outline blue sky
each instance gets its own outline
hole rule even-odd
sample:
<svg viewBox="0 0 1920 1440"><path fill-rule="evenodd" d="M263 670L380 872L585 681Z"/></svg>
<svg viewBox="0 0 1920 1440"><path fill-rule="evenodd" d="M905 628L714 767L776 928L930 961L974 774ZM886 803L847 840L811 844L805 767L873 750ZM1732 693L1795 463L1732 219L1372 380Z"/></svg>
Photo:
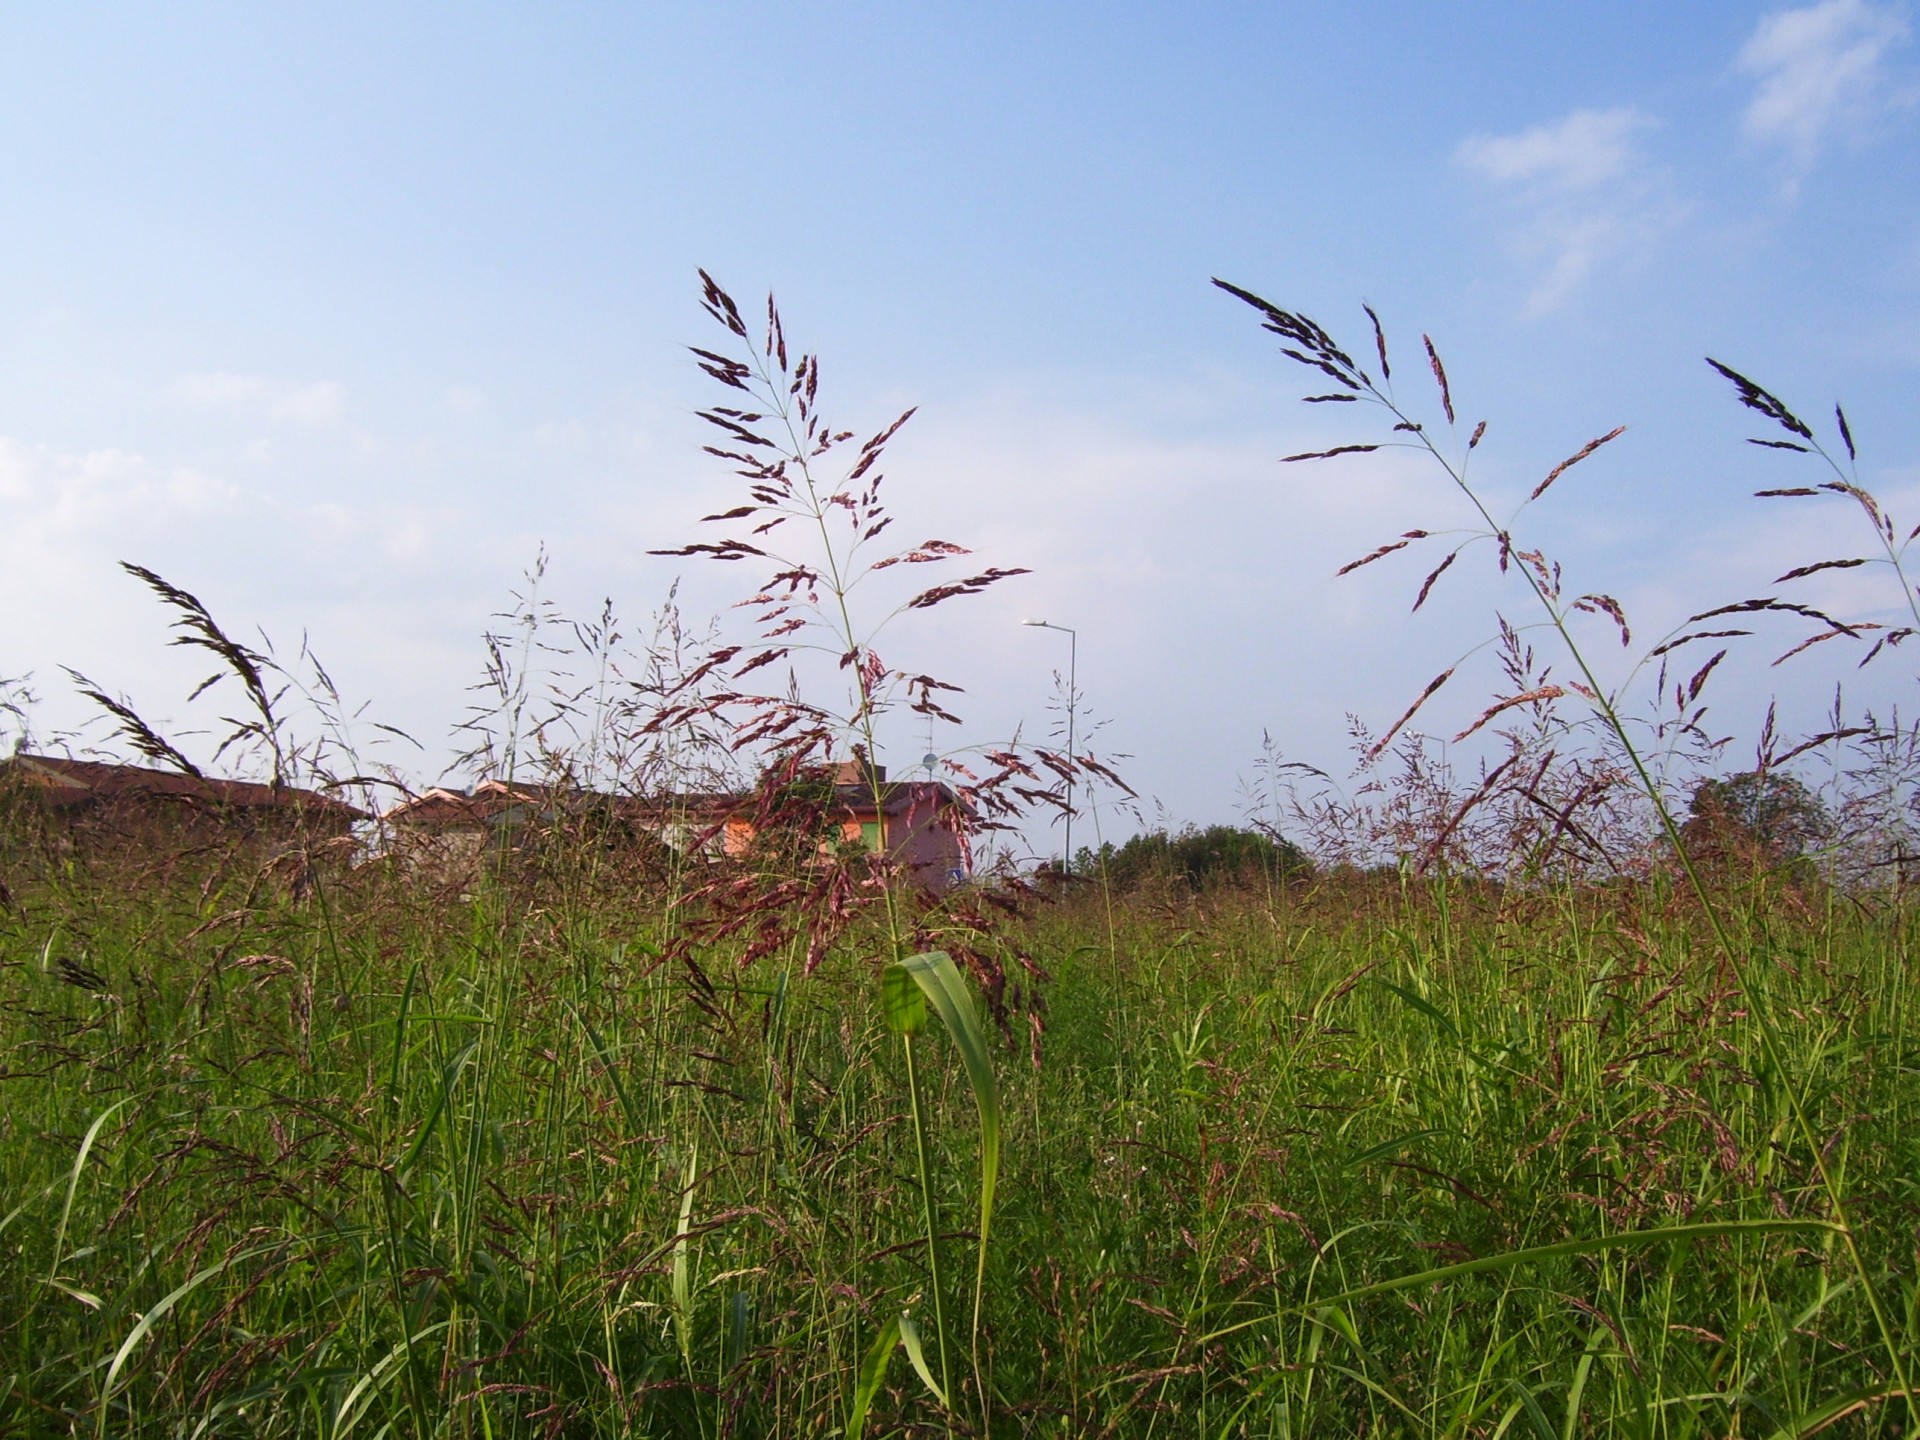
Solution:
<svg viewBox="0 0 1920 1440"><path fill-rule="evenodd" d="M477 635L543 542L552 555L547 594L575 614L610 596L635 626L681 571L645 551L682 542L731 491L692 414L712 398L683 348L709 339L693 279L703 265L744 299L776 290L795 341L821 352L830 410L860 430L918 404L889 472L900 522L1036 573L889 640L899 661L966 684L964 745L1043 726L1055 637L1017 627L1030 614L1079 628L1082 689L1136 785L1177 820L1231 820L1265 729L1291 754L1339 769L1348 710L1381 724L1523 597L1476 571L1409 619L1418 565L1332 580L1336 566L1399 530L1458 522L1434 476L1397 456L1281 468L1282 453L1371 436L1312 407L1248 312L1206 284L1221 274L1363 342L1363 298L1380 310L1408 375L1423 331L1442 347L1462 409L1491 423L1476 473L1508 501L1588 438L1625 422L1629 433L1558 486L1535 531L1588 587L1619 593L1646 634L1850 541L1842 512L1768 509L1750 491L1799 479L1790 461L1739 444L1750 428L1700 356L1721 356L1815 415L1845 399L1869 483L1911 512L1920 498L1920 51L1906 4L1827 0L1807 5L949 6L46 6L0 16L0 674L34 673L43 733L81 717L58 667L72 664L185 729L194 668L164 646L162 616L112 562L145 563L286 646L306 631L347 692L427 742L413 770L436 772L482 659ZM1719 702L1735 730L1772 688L1811 715L1839 672L1809 667L1743 675ZM1872 615L1900 598L1880 575L1843 572L1803 596ZM683 578L688 611L709 614L737 597L698 568ZM902 733L888 758L916 760L924 739Z"/></svg>

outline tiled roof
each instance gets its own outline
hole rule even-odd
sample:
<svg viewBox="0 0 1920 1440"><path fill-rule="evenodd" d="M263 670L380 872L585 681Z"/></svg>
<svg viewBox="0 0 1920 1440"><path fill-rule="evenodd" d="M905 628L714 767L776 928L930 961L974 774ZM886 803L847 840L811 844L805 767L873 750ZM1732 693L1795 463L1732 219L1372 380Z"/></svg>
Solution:
<svg viewBox="0 0 1920 1440"><path fill-rule="evenodd" d="M751 806L755 798L750 792L681 794L628 802L646 814L656 815L675 811L709 815L728 813ZM891 816L918 805L941 805L961 803L952 790L940 781L889 781L878 786L881 807ZM850 812L871 814L875 811L873 787L862 783L836 784L833 788L838 803Z"/></svg>
<svg viewBox="0 0 1920 1440"><path fill-rule="evenodd" d="M710 823L749 809L756 798L749 792L687 792L657 796L617 796L601 792L489 780L481 782L471 791L434 787L389 809L382 818L391 823L441 828L483 824L518 805L562 811L608 803L615 815L631 820L655 822L665 819L681 818ZM897 815L917 806L963 804L949 787L937 781L892 781L879 785L881 803L888 815ZM873 789L864 783L834 785L835 798L851 815L874 814Z"/></svg>
<svg viewBox="0 0 1920 1440"><path fill-rule="evenodd" d="M517 782L510 784L497 780L481 781L472 791L435 786L388 809L381 817L388 822L439 827L482 823L517 807L564 808L591 796L589 792L570 792L560 787Z"/></svg>
<svg viewBox="0 0 1920 1440"><path fill-rule="evenodd" d="M130 798L166 797L233 808L287 808L325 812L345 816L358 816L361 812L339 800L307 789L193 775L125 764L18 753L0 762L0 774L34 788L50 804L63 808Z"/></svg>

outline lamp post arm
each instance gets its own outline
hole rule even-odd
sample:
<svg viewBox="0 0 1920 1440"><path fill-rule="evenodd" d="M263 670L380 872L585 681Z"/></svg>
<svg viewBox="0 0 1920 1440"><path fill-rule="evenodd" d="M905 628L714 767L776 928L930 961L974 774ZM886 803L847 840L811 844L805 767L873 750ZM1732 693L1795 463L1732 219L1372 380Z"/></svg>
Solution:
<svg viewBox="0 0 1920 1440"><path fill-rule="evenodd" d="M1070 647L1067 704L1068 733L1067 737L1068 769L1066 783L1065 846L1064 869L1070 875L1073 864L1072 831L1074 804L1077 737L1076 729L1077 707L1077 629L1038 619L1026 619L1019 622L1024 626L1053 629L1068 634Z"/></svg>
<svg viewBox="0 0 1920 1440"><path fill-rule="evenodd" d="M1067 811L1065 829L1066 870L1070 876L1074 866L1074 853L1071 842L1074 805L1074 776L1076 741L1077 682L1077 631L1069 629L1070 655L1068 700L1068 750L1069 774L1067 780Z"/></svg>

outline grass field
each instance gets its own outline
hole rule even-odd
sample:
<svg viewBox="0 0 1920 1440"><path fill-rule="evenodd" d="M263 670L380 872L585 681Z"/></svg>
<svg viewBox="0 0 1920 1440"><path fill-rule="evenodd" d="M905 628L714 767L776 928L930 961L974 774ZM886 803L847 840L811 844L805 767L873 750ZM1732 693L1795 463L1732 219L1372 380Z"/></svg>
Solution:
<svg viewBox="0 0 1920 1440"><path fill-rule="evenodd" d="M661 911L500 885L444 896L359 873L297 903L212 885L111 889L71 877L19 888L0 928L0 1430L13 1435L827 1435L845 1432L863 1402L865 1434L1686 1436L1908 1433L1896 1364L1920 1349L1915 1266L1920 1140L1910 916L1755 880L1726 899L1753 993L1740 993L1694 908L1659 887L1527 893L1383 880L1106 902L1096 888L1013 921L998 943L1051 973L1013 988L1003 1026L988 1020L1004 1151L986 1256L977 1361L970 1351L982 1132L966 1074L938 1024L916 1040L946 1305L936 1324L902 1044L887 1027L877 978L885 937L852 932L813 976L777 957L738 971L722 948L660 964ZM1859 1245L1854 1265L1790 1108L1803 1105ZM916 1317L928 1379L951 1375L947 1409L889 1334L903 1311ZM1754 1008L1778 1027L1784 1065L1768 1062Z"/></svg>
<svg viewBox="0 0 1920 1440"><path fill-rule="evenodd" d="M727 401L705 412L744 498L675 555L749 563L747 636L692 641L669 608L643 664L617 686L615 620L566 625L539 598L539 565L489 645L465 769L494 778L551 758L581 814L612 816L612 799L727 790L756 828L737 864L664 849L622 874L601 832L500 850L468 881L236 853L101 866L0 833L0 1433L114 1436L1141 1436L1908 1436L1920 1335L1920 1094L1911 903L1903 897L1920 768L1911 728L1866 719L1793 744L1764 722L1756 769L1724 779L1700 695L1744 625L1784 617L1883 657L1920 628L1897 525L1852 475L1854 437L1836 410L1844 466L1777 397L1720 365L1742 400L1832 479L1770 495L1846 499L1868 519L1913 625L1844 621L1773 595L1708 609L1648 651L1658 723L1635 725L1581 648L1589 620L1631 643L1619 601L1575 590L1472 489L1444 365L1424 344L1445 426L1415 421L1388 387L1388 342L1371 310L1379 384L1313 322L1228 285L1328 394L1390 423L1374 440L1285 457L1307 463L1394 445L1421 451L1484 528L1449 532L1413 609L1471 544L1523 588L1533 622L1499 621L1497 689L1454 745L1481 732L1494 757L1456 775L1409 726L1458 660L1363 752L1359 803L1291 805L1323 869L1241 886L1111 885L1104 859L1046 896L1004 874L931 904L841 830L828 763L849 754L884 815L879 716L943 718L956 686L881 662L872 645L889 624L1025 572L906 579L970 552L940 540L881 555L880 455L905 414L857 446L816 410L817 366L703 275L703 302L729 350L695 352ZM170 612L175 643L218 657L251 706L216 750L311 783L367 774L324 668L308 682L227 633L192 594L131 565ZM1032 825L1126 783L1074 740L1070 650L1066 749L991 747L947 759L964 827ZM193 764L113 694L80 680L140 754L187 772ZM1816 749L1838 755L1838 827L1783 765ZM290 692L326 702L304 745L284 706ZM541 674L566 628L586 678ZM1703 747L1689 814L1670 757ZM1348 564L1351 571L1439 535L1420 528ZM1522 510L1619 429L1547 471ZM1292 765L1266 755L1275 816ZM1870 562L1817 560L1774 583Z"/></svg>

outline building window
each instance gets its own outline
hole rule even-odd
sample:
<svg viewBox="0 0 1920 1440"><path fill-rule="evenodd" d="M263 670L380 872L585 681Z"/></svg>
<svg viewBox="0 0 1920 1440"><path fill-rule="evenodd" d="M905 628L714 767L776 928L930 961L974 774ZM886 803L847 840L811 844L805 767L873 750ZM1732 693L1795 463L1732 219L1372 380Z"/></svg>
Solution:
<svg viewBox="0 0 1920 1440"><path fill-rule="evenodd" d="M884 849L883 824L879 821L864 821L860 827L862 845L868 852L878 854Z"/></svg>

